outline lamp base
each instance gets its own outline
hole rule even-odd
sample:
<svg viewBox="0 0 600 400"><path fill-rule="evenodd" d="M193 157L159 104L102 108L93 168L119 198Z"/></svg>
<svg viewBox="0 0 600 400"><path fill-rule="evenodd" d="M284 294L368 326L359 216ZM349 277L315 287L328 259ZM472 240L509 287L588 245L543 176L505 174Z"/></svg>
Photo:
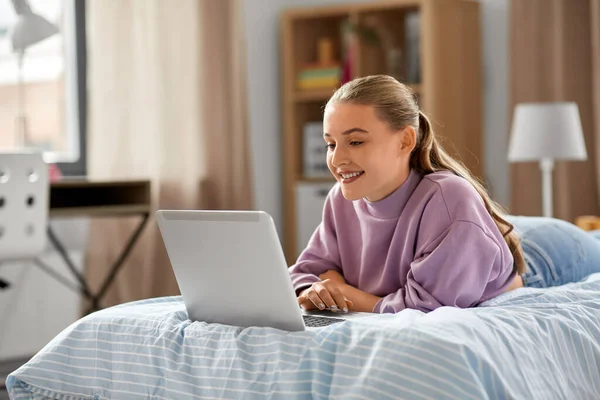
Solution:
<svg viewBox="0 0 600 400"><path fill-rule="evenodd" d="M552 217L553 207L553 202L552 195L553 197L552 184L552 174L554 166L554 160L549 158L542 158L539 163L542 174L542 192L543 212L543 216L550 218Z"/></svg>

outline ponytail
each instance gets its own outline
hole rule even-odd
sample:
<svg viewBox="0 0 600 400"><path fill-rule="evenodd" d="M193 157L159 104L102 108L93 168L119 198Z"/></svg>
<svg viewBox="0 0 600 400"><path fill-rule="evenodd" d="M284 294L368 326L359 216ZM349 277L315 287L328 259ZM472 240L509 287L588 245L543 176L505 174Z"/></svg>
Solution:
<svg viewBox="0 0 600 400"><path fill-rule="evenodd" d="M417 142L410 161L411 167L420 172L425 174L440 171L450 171L468 181L475 189L483 200L486 209L493 219L503 236L513 256L514 261L514 265L513 269L520 274L525 272L526 266L519 238L514 230L514 226L504 219L502 215L506 213L499 204L492 200L480 181L474 177L464 165L447 154L435 137L430 121L422 111L419 111L419 133Z"/></svg>

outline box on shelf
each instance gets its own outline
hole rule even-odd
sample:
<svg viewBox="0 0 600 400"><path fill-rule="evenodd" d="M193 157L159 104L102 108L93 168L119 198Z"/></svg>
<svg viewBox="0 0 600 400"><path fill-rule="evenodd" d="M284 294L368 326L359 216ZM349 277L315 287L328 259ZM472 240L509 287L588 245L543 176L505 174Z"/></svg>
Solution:
<svg viewBox="0 0 600 400"><path fill-rule="evenodd" d="M297 240L296 247L297 251L296 258L306 246L314 232L321 222L323 209L327 195L336 182L330 182L328 183L298 183L295 187L296 219L296 236Z"/></svg>
<svg viewBox="0 0 600 400"><path fill-rule="evenodd" d="M340 83L341 69L340 65L306 65L299 73L297 79L297 88L300 90L313 90L333 88L338 87Z"/></svg>
<svg viewBox="0 0 600 400"><path fill-rule="evenodd" d="M323 178L332 176L327 166L327 150L326 143L323 138L323 126L321 121L305 123L303 129L303 149L302 153L303 157L303 177L308 178Z"/></svg>
<svg viewBox="0 0 600 400"><path fill-rule="evenodd" d="M305 64L299 72L296 79L297 89L302 90L313 90L333 88L339 86L341 74L341 66L339 62L334 59L333 50L333 42L330 38L324 37L319 39L317 44L318 48L317 63Z"/></svg>

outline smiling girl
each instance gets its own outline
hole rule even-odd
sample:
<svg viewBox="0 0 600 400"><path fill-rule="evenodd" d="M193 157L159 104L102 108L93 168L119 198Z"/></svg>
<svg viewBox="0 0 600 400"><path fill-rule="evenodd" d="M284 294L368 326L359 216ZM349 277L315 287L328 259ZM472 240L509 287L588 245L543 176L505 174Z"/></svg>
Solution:
<svg viewBox="0 0 600 400"><path fill-rule="evenodd" d="M300 306L306 309L328 309L335 311L398 312L406 308L430 311L442 306L471 307L507 291L527 285L548 286L578 279L600 268L589 260L600 260L600 246L592 236L565 222L541 218L533 219L511 218L523 228L520 237L484 188L463 165L447 154L438 143L428 119L418 106L414 95L409 88L388 76L378 75L353 80L337 90L326 105L323 125L328 167L338 182L330 192L325 203L322 221L297 261L290 271ZM559 241L585 255L575 273L559 274L547 264L554 259L572 263L565 251L553 250ZM539 227L556 227L555 241L545 246Z"/></svg>

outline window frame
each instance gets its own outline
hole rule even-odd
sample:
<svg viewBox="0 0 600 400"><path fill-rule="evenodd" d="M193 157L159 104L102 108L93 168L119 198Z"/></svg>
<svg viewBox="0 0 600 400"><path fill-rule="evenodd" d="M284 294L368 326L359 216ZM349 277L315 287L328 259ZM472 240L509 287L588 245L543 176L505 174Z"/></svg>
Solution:
<svg viewBox="0 0 600 400"><path fill-rule="evenodd" d="M76 70L77 90L78 140L79 154L78 160L71 162L60 162L56 163L62 174L66 176L83 176L87 175L87 53L86 30L86 1L70 0L65 0L73 2L75 21Z"/></svg>

